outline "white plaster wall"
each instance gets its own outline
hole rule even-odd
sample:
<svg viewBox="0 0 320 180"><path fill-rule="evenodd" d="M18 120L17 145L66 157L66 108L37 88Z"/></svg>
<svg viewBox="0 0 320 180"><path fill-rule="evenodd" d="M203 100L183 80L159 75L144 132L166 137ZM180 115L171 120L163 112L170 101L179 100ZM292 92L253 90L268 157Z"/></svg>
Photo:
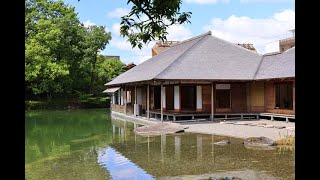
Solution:
<svg viewBox="0 0 320 180"><path fill-rule="evenodd" d="M174 109L180 109L180 95L179 86L174 86Z"/></svg>
<svg viewBox="0 0 320 180"><path fill-rule="evenodd" d="M118 91L118 105L121 105L121 87Z"/></svg>
<svg viewBox="0 0 320 180"><path fill-rule="evenodd" d="M166 88L164 87L162 87L163 97L162 96L163 100L163 108L166 108Z"/></svg>
<svg viewBox="0 0 320 180"><path fill-rule="evenodd" d="M196 109L202 109L202 86L197 86L196 92L197 96L197 105Z"/></svg>
<svg viewBox="0 0 320 180"><path fill-rule="evenodd" d="M121 91L121 105L124 105L124 92L122 88L121 89L120 93Z"/></svg>

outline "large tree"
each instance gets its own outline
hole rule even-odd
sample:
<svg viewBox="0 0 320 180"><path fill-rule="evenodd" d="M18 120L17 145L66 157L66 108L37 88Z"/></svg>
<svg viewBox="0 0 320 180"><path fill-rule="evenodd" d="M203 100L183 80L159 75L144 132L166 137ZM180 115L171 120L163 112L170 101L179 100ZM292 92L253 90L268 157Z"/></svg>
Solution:
<svg viewBox="0 0 320 180"><path fill-rule="evenodd" d="M97 61L98 67L96 71L97 78L96 79L96 85L94 86L95 90L95 92L101 92L106 89L105 88L104 84L107 82L111 81L112 79L116 77L121 73L125 71L124 69L125 65L124 63L117 59L107 59L102 55L98 55L98 59Z"/></svg>
<svg viewBox="0 0 320 180"><path fill-rule="evenodd" d="M82 94L98 94L102 92L104 83L112 77L117 76L122 70L123 63L119 61L112 63L112 60L105 64L105 57L98 53L106 47L111 38L111 34L105 30L105 26L93 26L85 27L79 20L74 10L74 7L67 6L62 1L46 0L27 0L25 4L25 83L27 94L39 96L47 94L48 99L51 99L52 95L68 97L74 97L79 92ZM111 63L112 65L105 65Z"/></svg>
<svg viewBox="0 0 320 180"><path fill-rule="evenodd" d="M35 94L47 93L49 98L52 93L58 93L63 91L63 80L66 80L69 73L69 67L77 62L81 56L81 48L80 43L83 37L80 35L79 30L80 22L73 8L66 5L61 1L41 0L27 0L25 4L25 79L27 88Z"/></svg>
<svg viewBox="0 0 320 180"><path fill-rule="evenodd" d="M86 32L84 44L86 48L85 51L85 55L84 62L87 66L87 70L89 70L89 74L90 80L89 89L90 93L93 93L93 86L95 85L94 81L95 83L97 76L97 59L99 51L103 50L111 39L111 35L110 31L109 33L105 31L105 27L101 26L97 26L93 25L95 26L90 26L86 28Z"/></svg>

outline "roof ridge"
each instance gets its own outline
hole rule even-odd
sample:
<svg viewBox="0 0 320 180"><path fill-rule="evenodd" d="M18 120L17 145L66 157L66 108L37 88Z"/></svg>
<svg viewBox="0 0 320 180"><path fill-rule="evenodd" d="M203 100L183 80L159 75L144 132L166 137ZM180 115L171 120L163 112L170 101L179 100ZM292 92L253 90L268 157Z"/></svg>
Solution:
<svg viewBox="0 0 320 180"><path fill-rule="evenodd" d="M168 46L170 47L165 49L160 53L162 53L172 48L173 47L175 47L184 43L197 39L203 37L207 35L211 35L211 31L209 31L207 32L194 37L184 40L180 42L181 41L176 41L179 42L174 44L170 46Z"/></svg>
<svg viewBox="0 0 320 180"><path fill-rule="evenodd" d="M281 54L284 52L276 51L278 52L271 52L263 54L263 56L269 56Z"/></svg>
<svg viewBox="0 0 320 180"><path fill-rule="evenodd" d="M207 35L211 35L212 34L211 31L209 31L207 32L194 37L184 40L175 44L170 47L172 47L185 43L193 40L196 39L203 37Z"/></svg>
<svg viewBox="0 0 320 180"><path fill-rule="evenodd" d="M253 80L255 80L257 75L259 71L264 58L264 56L262 56L259 63L256 71L253 77Z"/></svg>
<svg viewBox="0 0 320 180"><path fill-rule="evenodd" d="M198 38L202 37L203 38L197 41L197 42L187 49L180 55L172 62L164 69L159 73L155 76L154 77L153 79L157 78L157 76L158 76L166 70L175 62L179 59L188 51L192 48L202 40L204 39L205 35L210 35L207 33L205 34L201 35L203 36L198 36ZM209 33L211 34L210 30ZM195 37L193 40L196 39Z"/></svg>
<svg viewBox="0 0 320 180"><path fill-rule="evenodd" d="M213 37L220 40L230 44L240 49L243 49L254 54L256 54L261 56L262 55L257 52L253 52L253 51L238 45L236 45L236 44L226 40L220 38L216 36L212 35L212 37Z"/></svg>

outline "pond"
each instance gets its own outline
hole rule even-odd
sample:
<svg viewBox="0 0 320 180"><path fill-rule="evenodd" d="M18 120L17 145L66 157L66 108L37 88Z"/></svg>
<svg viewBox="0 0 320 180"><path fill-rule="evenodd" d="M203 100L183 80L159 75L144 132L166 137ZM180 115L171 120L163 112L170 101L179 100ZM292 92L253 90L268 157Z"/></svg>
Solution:
<svg viewBox="0 0 320 180"><path fill-rule="evenodd" d="M153 137L145 137L137 135L133 132L134 127L142 125L110 118L110 110L104 109L92 109L88 110L58 111L26 111L25 128L25 179L176 179L207 179L211 177L242 177L242 179L295 179L295 166L294 149L290 148L278 147L273 150L261 150L247 149L243 144L242 139L221 136L189 133L181 133L173 135L165 135ZM222 140L228 140L232 143L225 145L217 145L213 143Z"/></svg>

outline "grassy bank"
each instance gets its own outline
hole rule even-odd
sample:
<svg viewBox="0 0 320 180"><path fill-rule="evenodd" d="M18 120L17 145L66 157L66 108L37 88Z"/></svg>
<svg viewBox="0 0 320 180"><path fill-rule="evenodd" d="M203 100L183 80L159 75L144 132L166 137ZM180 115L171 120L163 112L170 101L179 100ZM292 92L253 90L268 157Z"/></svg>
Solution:
<svg viewBox="0 0 320 180"><path fill-rule="evenodd" d="M83 97L76 99L63 99L59 98L53 99L49 101L45 100L26 100L25 103L25 110L30 110L51 109L72 109L93 108L104 108L109 107L110 103L110 98L108 97L93 97L87 96L89 97Z"/></svg>

